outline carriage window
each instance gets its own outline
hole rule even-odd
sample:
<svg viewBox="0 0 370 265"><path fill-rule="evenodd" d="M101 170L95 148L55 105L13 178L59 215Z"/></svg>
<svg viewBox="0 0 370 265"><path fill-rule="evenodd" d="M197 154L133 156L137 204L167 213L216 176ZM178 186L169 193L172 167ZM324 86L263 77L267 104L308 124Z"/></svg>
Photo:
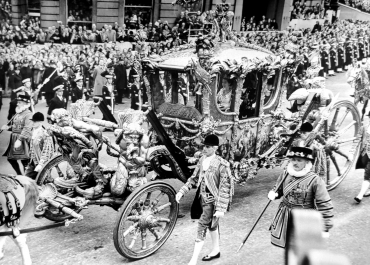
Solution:
<svg viewBox="0 0 370 265"><path fill-rule="evenodd" d="M167 72L160 72L159 74L160 78L159 79L162 86L162 90L164 101L169 103L180 104L186 106L195 106L195 96L192 95L191 90L193 83L191 76L187 73L179 73L175 74L165 71Z"/></svg>
<svg viewBox="0 0 370 265"><path fill-rule="evenodd" d="M267 81L267 87L265 91L264 100L264 106L268 105L274 97L277 89L277 81L278 77L277 73L274 73Z"/></svg>
<svg viewBox="0 0 370 265"><path fill-rule="evenodd" d="M244 81L241 97L241 103L239 111L239 119L243 119L255 117L257 116L257 112L256 110L258 106L257 107L258 78L257 73L258 72L255 71L248 73Z"/></svg>
<svg viewBox="0 0 370 265"><path fill-rule="evenodd" d="M232 106L232 99L233 91L234 81L224 78L220 78L221 80L219 83L217 95L217 105L219 109L223 112L229 112L233 111Z"/></svg>

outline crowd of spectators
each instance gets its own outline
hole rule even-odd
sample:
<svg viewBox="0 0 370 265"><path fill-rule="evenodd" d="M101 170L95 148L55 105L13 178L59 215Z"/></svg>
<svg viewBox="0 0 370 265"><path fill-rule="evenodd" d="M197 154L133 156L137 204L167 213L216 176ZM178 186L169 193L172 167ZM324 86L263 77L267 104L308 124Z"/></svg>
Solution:
<svg viewBox="0 0 370 265"><path fill-rule="evenodd" d="M327 18L327 12L325 12L329 9L330 5L330 1L326 0L321 3L323 4L317 3L313 6L309 6L306 2L310 2L311 1L297 0L293 3L293 9L291 12L291 20L294 19L303 19L307 20L314 19L323 19Z"/></svg>
<svg viewBox="0 0 370 265"><path fill-rule="evenodd" d="M364 12L370 13L370 1L368 0L340 0L340 2L346 5L357 9Z"/></svg>
<svg viewBox="0 0 370 265"><path fill-rule="evenodd" d="M45 30L40 27L40 22L38 18L29 18L26 15L19 25L13 26L10 22L6 20L1 23L1 30L0 41L5 42L10 42L14 41L17 44L33 43L42 44L50 42L54 43L77 44L116 42L135 42L139 41L152 42L160 42L164 44L167 42L183 43L187 42L190 30L202 30L204 18L200 12L190 15L188 11L182 12L175 22L174 26L170 26L168 22L159 20L154 23L150 22L144 14L139 12L138 16L133 13L126 16L124 24L120 25L116 22L111 25L106 24L98 30L95 24L77 24L82 21L73 20L76 19L89 20L90 18L80 14L78 11L70 10L70 14L67 25L62 24L59 20L57 26L52 26Z"/></svg>
<svg viewBox="0 0 370 265"><path fill-rule="evenodd" d="M278 25L275 19L267 18L264 16L258 21L257 21L255 16L252 16L247 22L246 18L243 18L241 25L241 31L273 31L278 29Z"/></svg>

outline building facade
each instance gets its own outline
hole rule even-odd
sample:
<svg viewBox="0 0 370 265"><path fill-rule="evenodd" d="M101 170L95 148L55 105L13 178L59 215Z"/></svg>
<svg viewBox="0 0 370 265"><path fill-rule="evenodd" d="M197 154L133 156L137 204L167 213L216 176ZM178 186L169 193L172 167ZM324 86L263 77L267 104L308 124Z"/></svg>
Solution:
<svg viewBox="0 0 370 265"><path fill-rule="evenodd" d="M186 6L171 3L175 0L12 0L13 18L13 23L19 23L23 15L27 14L40 17L42 27L45 28L58 25L58 20L64 24L68 23L70 15L74 14L77 23L89 27L95 23L98 29L105 24L112 24L117 21L120 26L134 15L146 21L152 22L159 19L163 22L166 21L172 26L181 11L187 9L193 12L215 9L217 4L222 3L222 0L196 0ZM253 15L258 18L264 15L270 18L275 18L278 24L279 28L283 28L289 23L290 9L293 0L261 0L257 1L235 0L226 0L230 5L230 10L235 12L233 28L239 31L243 17L247 18Z"/></svg>

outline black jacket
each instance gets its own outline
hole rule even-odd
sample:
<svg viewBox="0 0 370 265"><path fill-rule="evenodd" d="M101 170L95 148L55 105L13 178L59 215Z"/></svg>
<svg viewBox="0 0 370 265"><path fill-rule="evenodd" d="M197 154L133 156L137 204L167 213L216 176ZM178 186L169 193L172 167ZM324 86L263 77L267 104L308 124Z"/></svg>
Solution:
<svg viewBox="0 0 370 265"><path fill-rule="evenodd" d="M59 98L56 94L52 100L51 100L49 104L49 108L47 114L50 115L51 115L52 111L55 109L62 108L66 109L66 100L67 99L63 98L63 101L59 99Z"/></svg>

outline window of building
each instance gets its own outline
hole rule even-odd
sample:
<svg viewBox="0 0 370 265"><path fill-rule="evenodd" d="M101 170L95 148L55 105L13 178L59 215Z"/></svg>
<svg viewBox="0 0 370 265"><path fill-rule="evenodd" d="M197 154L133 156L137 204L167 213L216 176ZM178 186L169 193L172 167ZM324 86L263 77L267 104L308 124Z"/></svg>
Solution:
<svg viewBox="0 0 370 265"><path fill-rule="evenodd" d="M76 25L77 26L85 26L89 28L91 27L92 21L92 15L93 1L91 0L68 0L67 5L67 9L68 11L67 16L67 20L68 26Z"/></svg>
<svg viewBox="0 0 370 265"><path fill-rule="evenodd" d="M132 29L138 29L140 24L144 25L148 25L151 21L152 15L152 0L143 0L139 1L135 0L126 0L125 2L125 6L124 10L125 14L125 23L127 28Z"/></svg>

